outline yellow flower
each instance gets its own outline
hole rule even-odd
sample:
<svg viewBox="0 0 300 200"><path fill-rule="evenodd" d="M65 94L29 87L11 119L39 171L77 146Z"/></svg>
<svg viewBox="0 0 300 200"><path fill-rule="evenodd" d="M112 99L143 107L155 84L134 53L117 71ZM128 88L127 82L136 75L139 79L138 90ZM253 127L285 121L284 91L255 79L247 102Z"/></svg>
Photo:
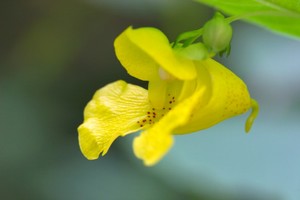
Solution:
<svg viewBox="0 0 300 200"><path fill-rule="evenodd" d="M142 80L149 81L148 91L138 86L130 84L120 80L107 85L97 91L84 110L84 122L78 127L80 148L85 157L90 160L97 159L101 154L105 155L113 142L117 137L126 135L133 132L142 131L140 135L134 139L133 146L134 152L137 157L143 160L145 165L150 166L155 164L166 154L173 144L173 135L180 134L185 134L208 128L228 118L244 113L253 107L253 111L246 123L246 131L248 132L258 111L257 103L251 99L246 86L242 80L222 65L211 59L199 61L192 60L182 55L177 51L171 48L169 41L163 33L154 28L147 28L133 29L129 26L115 41L115 51L120 62L131 75Z"/></svg>

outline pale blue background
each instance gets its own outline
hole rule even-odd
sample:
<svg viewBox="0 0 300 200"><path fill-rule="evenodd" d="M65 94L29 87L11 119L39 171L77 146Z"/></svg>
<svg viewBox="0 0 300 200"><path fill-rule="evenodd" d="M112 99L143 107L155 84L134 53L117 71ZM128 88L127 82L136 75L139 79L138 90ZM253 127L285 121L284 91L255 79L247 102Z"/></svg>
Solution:
<svg viewBox="0 0 300 200"><path fill-rule="evenodd" d="M120 79L145 86L146 84L127 75L115 57L113 46L113 39L127 27L155 26L163 30L172 42L180 32L198 28L213 15L213 11L193 1L171 0L67 0L2 1L0 8L1 17L0 48L0 199L86 200L141 200L166 199L242 200L300 200L300 149L299 145L300 93L300 41L275 34L258 27L242 22L235 22L231 56L227 58L218 59L246 82L253 97L260 102L261 111L249 135L244 133L244 123L249 113L226 121L199 133L176 137L175 145L164 159L157 165L151 168L144 167L141 162L134 157L131 145L134 135L117 139L106 156L96 161L87 161L79 151L76 128L82 121L83 108L97 89L110 82Z"/></svg>

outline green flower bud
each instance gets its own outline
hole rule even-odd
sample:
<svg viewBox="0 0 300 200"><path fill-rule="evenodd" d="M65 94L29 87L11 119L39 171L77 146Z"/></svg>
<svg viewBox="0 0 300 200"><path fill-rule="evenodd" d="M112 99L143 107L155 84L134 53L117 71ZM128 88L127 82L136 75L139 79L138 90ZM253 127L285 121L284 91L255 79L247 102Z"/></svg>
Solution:
<svg viewBox="0 0 300 200"><path fill-rule="evenodd" d="M221 13L216 13L214 17L205 24L203 29L203 41L206 46L214 52L217 53L227 48L230 43L232 36L232 30L231 25L227 22L226 22L224 17Z"/></svg>

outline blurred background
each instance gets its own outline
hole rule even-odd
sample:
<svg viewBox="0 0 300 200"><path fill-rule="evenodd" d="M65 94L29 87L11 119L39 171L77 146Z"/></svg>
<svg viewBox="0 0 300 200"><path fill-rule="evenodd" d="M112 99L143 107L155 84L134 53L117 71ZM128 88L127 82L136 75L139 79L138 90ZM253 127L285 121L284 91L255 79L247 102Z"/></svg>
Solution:
<svg viewBox="0 0 300 200"><path fill-rule="evenodd" d="M145 167L133 155L131 144L134 135L117 139L106 156L94 161L89 161L84 158L79 150L77 138L77 127L83 120L83 109L96 90L108 83L120 79L143 86L147 85L129 76L119 63L114 54L113 41L126 27L154 26L160 28L172 41L182 32L199 28L208 19L213 15L214 10L189 0L33 0L11 0L0 3L0 147L0 199L11 200L83 200L152 200L156 199L173 200L187 199L198 200L300 200L300 194L300 119L300 41L281 36L252 25L242 22L233 22L234 33L231 56L227 58L216 58L236 73L246 82L253 97L260 102L261 112L249 136L244 133L244 124L247 114L228 120L200 133L176 137L176 143L168 155L156 166L149 168Z"/></svg>

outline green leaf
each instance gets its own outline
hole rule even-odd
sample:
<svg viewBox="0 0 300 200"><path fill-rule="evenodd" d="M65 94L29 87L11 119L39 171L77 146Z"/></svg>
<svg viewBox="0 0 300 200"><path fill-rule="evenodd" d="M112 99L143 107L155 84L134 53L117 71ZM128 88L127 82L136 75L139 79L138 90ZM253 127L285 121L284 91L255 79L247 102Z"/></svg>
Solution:
<svg viewBox="0 0 300 200"><path fill-rule="evenodd" d="M286 35L292 36L300 39L300 0L195 0L197 1L213 7L229 15L236 16L241 16L241 18L253 23L261 26L273 31Z"/></svg>

